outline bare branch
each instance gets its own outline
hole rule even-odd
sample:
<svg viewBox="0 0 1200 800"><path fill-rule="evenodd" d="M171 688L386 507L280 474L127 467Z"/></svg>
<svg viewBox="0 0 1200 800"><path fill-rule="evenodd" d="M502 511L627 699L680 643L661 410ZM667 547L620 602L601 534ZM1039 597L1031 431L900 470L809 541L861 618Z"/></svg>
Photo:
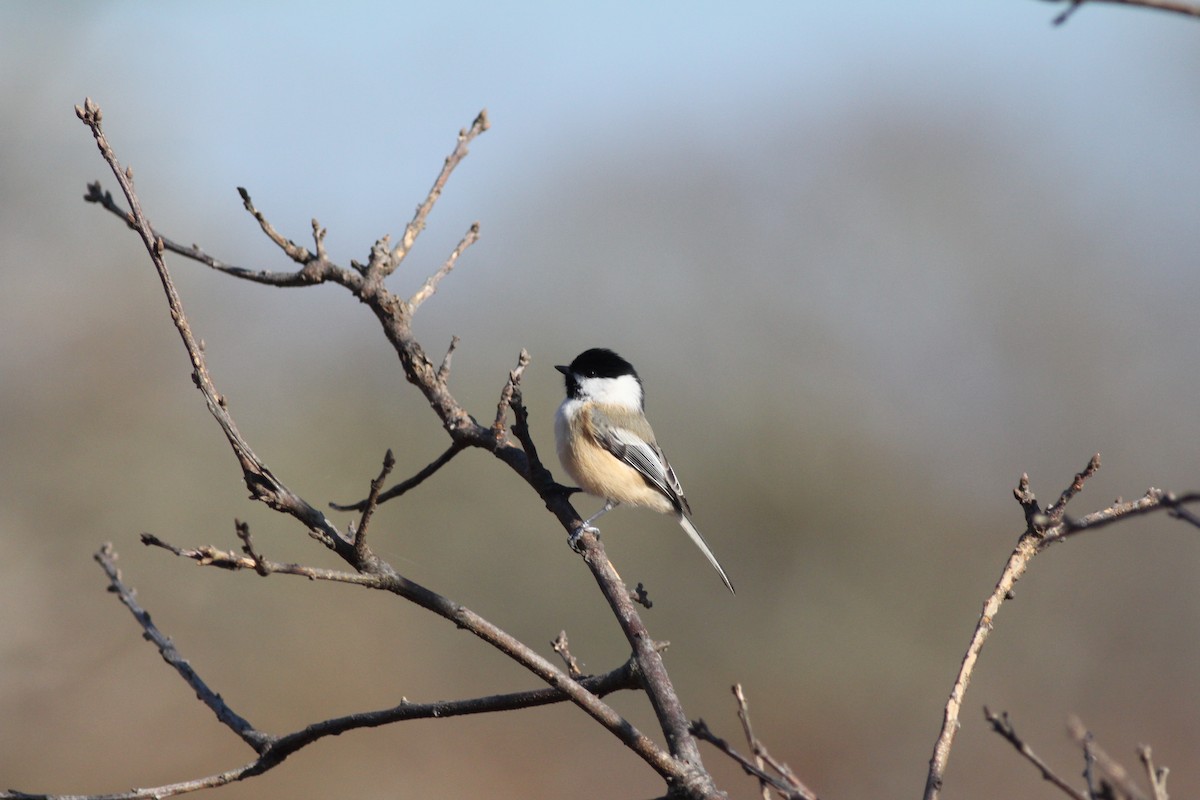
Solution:
<svg viewBox="0 0 1200 800"><path fill-rule="evenodd" d="M1129 772L1121 764L1111 757L1096 743L1090 730L1077 717L1071 717L1067 724L1068 731L1077 744L1084 748L1085 758L1089 760L1089 766L1099 768L1104 774L1104 778L1112 784L1118 791L1131 800L1149 800L1146 794L1133 780Z"/></svg>
<svg viewBox="0 0 1200 800"><path fill-rule="evenodd" d="M1062 791L1076 800L1089 800L1088 796L1072 787L1067 781L1057 774L1030 748L1028 744L1017 735L1007 712L1002 712L998 715L993 713L985 706L983 714L993 730L1011 744L1027 760L1041 772L1043 779L1053 784Z"/></svg>
<svg viewBox="0 0 1200 800"><path fill-rule="evenodd" d="M412 477L396 485L381 493L378 498L378 503L382 503L400 496L414 488L430 477L468 446L465 442L456 441L440 456ZM338 511L363 511L367 506L368 499L364 499L350 504L341 504L330 502L330 507Z"/></svg>
<svg viewBox="0 0 1200 800"><path fill-rule="evenodd" d="M76 113L91 130L100 152L114 173L130 207L130 217L146 248L157 271L168 301L172 319L189 355L192 367L193 380L204 396L209 410L220 426L242 467L244 479L252 497L279 511L292 515L306 526L310 534L331 549L343 553L351 549L351 545L322 513L283 485L254 453L239 432L226 406L225 398L218 393L209 374L204 354L191 330L183 310L182 302L163 259L164 245L143 213L127 171L122 169L102 130L100 108L88 98L83 107L76 106Z"/></svg>
<svg viewBox="0 0 1200 800"><path fill-rule="evenodd" d="M360 559L366 560L368 553L366 535L370 520L379 502L379 493L384 481L395 465L395 459L390 448L386 451L381 470L378 476L371 481L369 494L366 500L366 504L362 511L360 522L354 533L354 546Z"/></svg>
<svg viewBox="0 0 1200 800"><path fill-rule="evenodd" d="M1041 545L1042 549L1083 532L1103 527L1125 518L1143 515L1165 509L1172 516L1200 528L1200 518L1185 505L1200 502L1200 491L1178 495L1151 487L1141 498L1133 501L1118 501L1109 507L1078 518L1065 517L1060 525L1046 536Z"/></svg>
<svg viewBox="0 0 1200 800"><path fill-rule="evenodd" d="M177 556L189 559L201 566L211 566L234 571L248 568L260 574L287 574L300 576L313 580L322 580L378 588L379 580L376 576L305 566L293 563L276 562L259 556L241 555L233 551L225 551L209 545L192 548L185 548L174 545L150 533L143 533L140 540L145 545L164 549Z"/></svg>
<svg viewBox="0 0 1200 800"><path fill-rule="evenodd" d="M293 272L279 272L264 270L254 270L229 264L210 255L197 245L183 245L154 230L154 236L163 242L164 249L203 264L217 271L242 279L261 284L282 288L314 285L329 280L351 287L361 279L321 258L309 262L303 269ZM119 207L110 192L103 190L99 182L88 183L84 200L98 205L123 220L132 229L137 229L132 215ZM317 255L322 256L323 252L319 247Z"/></svg>
<svg viewBox="0 0 1200 800"><path fill-rule="evenodd" d="M1039 554L1049 516L1038 511L1035 497L1029 485L1028 476L1023 473L1014 494L1024 511L1027 527L1010 556L992 593L986 600L943 712L943 723L931 757L924 795L925 800L934 800L939 796L954 739L959 727L962 704L981 650L992 630L994 618L1018 581L1029 566L1031 559ZM1082 485L1099 467L1098 453L1062 494L1055 506L1061 515L1061 510Z"/></svg>
<svg viewBox="0 0 1200 800"><path fill-rule="evenodd" d="M761 772L765 765L761 750L761 743L753 733L747 702L741 684L735 684L732 688L738 708L738 717L742 725L747 744L754 756L755 765ZM770 791L768 783L760 778L760 793L763 800L770 800Z"/></svg>
<svg viewBox="0 0 1200 800"><path fill-rule="evenodd" d="M1166 781L1169 774L1169 769L1165 767L1156 768L1153 764L1151 746L1142 744L1138 749L1138 756L1145 770L1154 794L1154 800L1170 800L1166 787Z"/></svg>
<svg viewBox="0 0 1200 800"><path fill-rule="evenodd" d="M582 520L577 519L573 527L572 541L592 573L632 648L641 673L643 685L672 755L688 767L682 784L697 795L708 796L716 792L712 779L703 769L701 757L684 710L667 673L660 651L637 611L627 588L606 555L595 529L582 528Z"/></svg>
<svg viewBox="0 0 1200 800"><path fill-rule="evenodd" d="M568 639L564 629L558 635L551 643L553 649L562 659L570 674L573 678L577 678L582 674L577 661L570 653Z"/></svg>
<svg viewBox="0 0 1200 800"><path fill-rule="evenodd" d="M427 279L420 289L415 292L408 301L409 311L413 312L430 297L435 293L441 280L452 271L462 253L479 239L480 224L476 222L471 225L467 233L454 249L440 268Z"/></svg>
<svg viewBox="0 0 1200 800"><path fill-rule="evenodd" d="M804 796L815 797L815 793L805 785L786 763L780 762L771 755L763 743L753 734L746 697L740 684L735 684L732 688L738 707L738 716L748 743L755 758L755 764L760 770L767 766L774 770L792 789L798 791ZM769 786L760 779L760 787L763 800L769 800Z"/></svg>
<svg viewBox="0 0 1200 800"><path fill-rule="evenodd" d="M288 490L257 460L237 431L210 381L203 359L184 320L178 298L161 259L162 248L142 214L131 184L119 176L137 227L147 245L167 291L173 315L193 362L194 375L241 463L253 497L297 518L318 538L358 571L375 579L374 587L393 592L439 615L478 636L569 697L660 774L675 790L696 797L715 797L719 792L703 767L696 744L659 652L597 537L591 531L573 538L631 645L641 678L670 750L668 754L607 705L572 681L570 676L502 630L466 608L398 574L392 566L370 551L360 553L323 515ZM371 259L358 278L342 283L373 311L399 357L406 377L425 397L455 445L441 460L446 462L459 448L484 447L524 478L569 533L579 530L582 520L567 500L571 492L555 482L546 469L531 470L528 452L507 439L498 442L491 428L479 425L448 390L412 333L407 304L384 287L383 280L407 253L454 165L466 154L466 144L487 127L486 116L481 114L469 131L461 131L457 147L396 248L388 251L386 237L372 249ZM103 154L115 171L119 168L99 126L99 109L89 100L79 115L91 127Z"/></svg>
<svg viewBox="0 0 1200 800"><path fill-rule="evenodd" d="M1061 494L1059 498L1051 507L1045 511L1050 520L1051 524L1058 524L1064 516L1066 506L1082 489L1087 480L1096 474L1101 465L1100 454L1096 452L1090 460L1085 469L1076 474L1072 482Z"/></svg>
<svg viewBox="0 0 1200 800"><path fill-rule="evenodd" d="M523 348L519 355L518 364L516 368L510 372L497 405L495 418L492 428L492 434L498 444L504 443L506 437L505 433L507 416L515 395L519 388L520 381L525 369L530 362L530 354Z"/></svg>
<svg viewBox="0 0 1200 800"><path fill-rule="evenodd" d="M445 385L449 378L452 355L460 343L460 339L457 335L453 335L450 344L438 370L437 375L437 379L440 384Z"/></svg>
<svg viewBox="0 0 1200 800"><path fill-rule="evenodd" d="M470 128L460 131L455 149L445 160L441 171L435 180L425 199L417 208L412 219L406 227L399 244L389 252L386 260L375 265L374 274L369 277L375 282L381 281L397 269L407 255L420 233L424 228L429 215L440 196L452 172L468 153L468 145L480 134L490 128L485 108L477 116Z"/></svg>
<svg viewBox="0 0 1200 800"><path fill-rule="evenodd" d="M257 753L263 753L276 739L258 730L248 721L230 709L220 695L212 691L180 653L172 642L153 623L150 616L136 601L135 592L124 583L116 565L117 555L110 543L106 543L94 556L109 578L110 590L115 593L145 631L145 638L155 644L165 662L176 670L194 691L198 699L212 710L219 721L235 733Z"/></svg>
<svg viewBox="0 0 1200 800"><path fill-rule="evenodd" d="M1112 4L1137 7L1168 12L1196 18L1200 18L1200 6L1173 0L1043 0L1052 3L1067 2L1070 6L1053 20L1053 24L1060 25L1064 23L1087 2L1106 2Z"/></svg>
<svg viewBox="0 0 1200 800"><path fill-rule="evenodd" d="M761 769L753 762L735 750L727 741L713 733L701 718L691 725L691 732L698 738L710 743L740 765L747 774L770 786L786 800L816 800L817 796L803 787L791 786L784 780Z"/></svg>
<svg viewBox="0 0 1200 800"><path fill-rule="evenodd" d="M264 560L260 553L257 552L253 545L248 523L239 520L235 520L235 528L237 536L243 543L242 549L244 553L252 559L255 571L262 577L266 577L269 573Z"/></svg>
<svg viewBox="0 0 1200 800"><path fill-rule="evenodd" d="M396 707L323 720L288 735L276 737L258 731L228 708L220 696L213 693L150 620L150 615L136 603L133 591L124 584L115 565L116 553L106 544L95 556L109 576L111 587L142 626L148 639L156 644L164 659L173 666L196 692L198 697L213 709L221 721L233 730L259 754L259 758L241 767L203 778L151 788L111 794L84 796L59 796L0 790L0 800L138 800L167 797L224 785L269 771L297 751L323 738L358 729L375 727L415 719L441 719L456 716L515 710L561 702L569 698L564 691L546 688L460 700L417 704L404 700ZM616 691L639 688L633 660L606 674L578 679L579 687L597 698Z"/></svg>
<svg viewBox="0 0 1200 800"><path fill-rule="evenodd" d="M248 192L244 187L237 187L238 192L242 199L244 207L256 220L265 234L290 258L298 264L305 265L314 260L314 256L305 248L278 233L273 226L254 205ZM314 223L314 231L318 228Z"/></svg>
<svg viewBox="0 0 1200 800"><path fill-rule="evenodd" d="M944 710L942 727L931 758L924 796L926 800L934 800L939 795L953 742L960 725L959 720L963 701L981 650L992 630L994 618L1007 598L1011 595L1012 588L1028 568L1031 559L1039 552L1038 547L1039 536L1027 530L1021 537L1006 564L992 594L987 599L965 654Z"/></svg>

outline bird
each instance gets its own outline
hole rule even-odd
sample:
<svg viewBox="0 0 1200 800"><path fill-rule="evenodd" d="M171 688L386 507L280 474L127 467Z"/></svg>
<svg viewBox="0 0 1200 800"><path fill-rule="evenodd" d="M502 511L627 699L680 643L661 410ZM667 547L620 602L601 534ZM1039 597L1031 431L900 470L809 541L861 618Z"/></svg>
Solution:
<svg viewBox="0 0 1200 800"><path fill-rule="evenodd" d="M691 510L679 480L659 445L644 412L645 391L641 379L630 362L608 348L590 348L579 355L568 365L554 368L564 375L566 395L554 418L557 452L564 469L585 493L604 499L606 504L576 531L595 530L591 523L620 504L673 514L685 532L707 558L732 594L734 587L706 541L691 521Z"/></svg>

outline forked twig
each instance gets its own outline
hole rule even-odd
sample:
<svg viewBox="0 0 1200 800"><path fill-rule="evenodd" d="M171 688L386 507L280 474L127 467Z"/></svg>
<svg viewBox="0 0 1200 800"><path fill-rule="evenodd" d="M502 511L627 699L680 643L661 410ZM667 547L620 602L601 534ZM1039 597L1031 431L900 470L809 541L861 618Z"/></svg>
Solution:
<svg viewBox="0 0 1200 800"><path fill-rule="evenodd" d="M436 459L413 476L379 494L377 502L381 504L387 501L403 495L423 482L434 474L468 446L465 442L455 441ZM364 499L350 504L329 503L330 507L338 511L362 511L367 507L368 499Z"/></svg>
<svg viewBox="0 0 1200 800"><path fill-rule="evenodd" d="M1026 528L1005 566L993 592L986 600L943 712L943 724L931 756L924 796L925 800L935 800L939 795L959 721L963 700L980 653L993 627L994 618L1035 556L1050 546L1078 533L1107 525L1118 520L1166 508L1185 521L1192 522L1185 504L1200 501L1200 492L1178 496L1152 488L1143 498L1131 503L1118 502L1107 508L1076 519L1066 516L1066 506L1083 488L1088 479L1096 474L1100 466L1100 455L1095 454L1061 494L1055 503L1044 511L1039 507L1026 475L1022 475L1014 494L1025 514Z"/></svg>

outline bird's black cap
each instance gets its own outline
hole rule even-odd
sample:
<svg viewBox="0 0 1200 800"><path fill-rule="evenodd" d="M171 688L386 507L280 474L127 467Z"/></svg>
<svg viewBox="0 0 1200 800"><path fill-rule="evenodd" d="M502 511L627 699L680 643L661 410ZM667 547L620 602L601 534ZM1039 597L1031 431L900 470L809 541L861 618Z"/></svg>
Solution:
<svg viewBox="0 0 1200 800"><path fill-rule="evenodd" d="M578 355L569 366L557 365L556 370L566 375L571 373L583 377L617 378L628 375L638 378L635 368L627 361L612 350L601 348L592 348Z"/></svg>

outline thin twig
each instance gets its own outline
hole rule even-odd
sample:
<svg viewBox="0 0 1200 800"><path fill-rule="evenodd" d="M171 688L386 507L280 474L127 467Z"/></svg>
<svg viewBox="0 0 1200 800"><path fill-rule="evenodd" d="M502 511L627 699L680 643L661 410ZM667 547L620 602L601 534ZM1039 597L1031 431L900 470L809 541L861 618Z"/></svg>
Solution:
<svg viewBox="0 0 1200 800"><path fill-rule="evenodd" d="M507 416L515 394L519 389L520 381L526 368L530 362L530 354L523 348L519 356L517 367L510 372L497 405L495 418L492 428L492 433L498 445L503 444L506 437L505 433Z"/></svg>
<svg viewBox="0 0 1200 800"><path fill-rule="evenodd" d="M153 534L143 533L140 538L143 545L162 548L177 556L189 559L201 566L211 566L234 571L244 569L254 570L260 574L286 574L304 577L310 579L346 583L380 589L380 579L376 576L321 568L309 567L298 564L273 561L260 556L254 557L220 549L207 544L196 548L185 548L174 545Z"/></svg>
<svg viewBox="0 0 1200 800"><path fill-rule="evenodd" d="M255 218L263 232L274 243L283 250L286 255L298 264L306 265L317 258L312 253L276 231L274 227L254 205L247 189L243 187L237 187L237 191L242 199L244 208ZM314 223L314 231L317 227Z"/></svg>
<svg viewBox="0 0 1200 800"><path fill-rule="evenodd" d="M420 289L413 294L408 301L410 312L416 310L430 297L435 293L442 279L452 271L462 253L479 239L480 228L479 223L475 221L470 227L468 231L440 268L427 279Z"/></svg>
<svg viewBox="0 0 1200 800"><path fill-rule="evenodd" d="M1169 773L1169 769L1165 767L1155 767L1152 757L1151 746L1142 744L1138 749L1138 756L1145 770L1154 795L1154 800L1169 800L1166 784Z"/></svg>
<svg viewBox="0 0 1200 800"><path fill-rule="evenodd" d="M1087 2L1106 2L1111 4L1131 6L1179 14L1192 17L1200 17L1200 6L1173 0L1065 0L1071 5L1063 12L1054 18L1053 24L1060 25L1064 23ZM1052 3L1065 2L1062 0L1044 0Z"/></svg>
<svg viewBox="0 0 1200 800"><path fill-rule="evenodd" d="M252 559L255 571L261 576L265 577L270 574L265 565L265 561L260 553L254 548L248 523L235 519L235 530L238 537L243 543L242 548L243 552Z"/></svg>
<svg viewBox="0 0 1200 800"><path fill-rule="evenodd" d="M993 713L985 705L984 712L985 718L994 731L1015 747L1018 753L1037 768L1041 773L1043 779L1053 784L1062 791L1076 800L1089 800L1088 796L1074 788L1063 778L1055 773L1030 747L1025 741L1018 736L1007 712L1002 712L998 715Z"/></svg>
<svg viewBox="0 0 1200 800"><path fill-rule="evenodd" d="M378 505L380 490L386 477L390 474L396 463L390 447L386 452L379 475L371 481L369 494L366 500L366 504L361 513L360 521L354 533L354 546L360 557L365 559L368 554L366 534L369 524L373 514Z"/></svg>
<svg viewBox="0 0 1200 800"><path fill-rule="evenodd" d="M1070 717L1067 724L1068 731L1077 744L1084 749L1085 759L1090 759L1089 763L1100 769L1104 774L1104 778L1114 786L1130 800L1149 800L1144 791L1139 787L1125 767L1106 753L1095 741L1091 732L1077 717Z"/></svg>
<svg viewBox="0 0 1200 800"><path fill-rule="evenodd" d="M441 171L435 180L425 199L417 208L412 219L407 225L399 243L389 253L386 261L380 262L371 278L375 282L381 281L397 269L412 247L420 233L424 228L429 215L440 196L452 172L468 153L468 145L480 134L486 131L490 125L485 108L477 116L469 128L460 131L455 149L445 160Z"/></svg>
<svg viewBox="0 0 1200 800"><path fill-rule="evenodd" d="M569 644L565 629L558 634L558 636L551 642L553 651L558 654L563 661L568 670L568 672L573 678L577 678L582 674L578 662L569 650Z"/></svg>
<svg viewBox="0 0 1200 800"><path fill-rule="evenodd" d="M742 725L744 734L747 744L754 756L755 765L760 771L764 770L765 764L761 752L761 744L753 732L750 720L748 706L741 684L735 684L732 689L738 708L737 715ZM763 800L770 800L770 790L766 781L760 778L760 793Z"/></svg>
<svg viewBox="0 0 1200 800"><path fill-rule="evenodd" d="M230 264L211 256L196 244L184 245L154 230L154 236L163 242L164 249L205 265L217 271L242 279L257 283L281 288L309 286L331 280L346 286L353 286L360 279L320 258L309 263L302 270L283 272L264 270L255 270ZM121 208L114 200L111 192L103 190L99 182L88 183L84 200L98 205L121 219L132 229L136 229L132 214ZM318 249L318 256L322 255L322 250Z"/></svg>
<svg viewBox="0 0 1200 800"><path fill-rule="evenodd" d="M455 441L440 456L412 477L398 484L379 494L378 499L379 504L400 496L414 488L430 477L468 446L465 442ZM362 511L367 507L368 499L364 499L350 504L329 503L330 507L338 511Z"/></svg>
<svg viewBox="0 0 1200 800"><path fill-rule="evenodd" d="M1045 510L1051 524L1058 524L1063 518L1067 504L1082 490L1087 480L1094 476L1101 466L1100 453L1095 453L1085 468L1074 476L1072 483L1061 493L1057 501Z"/></svg>
<svg viewBox="0 0 1200 800"><path fill-rule="evenodd" d="M110 543L105 543L94 557L109 578L110 590L116 594L144 630L146 639L154 643L165 662L177 671L193 690L199 700L209 707L219 721L235 733L257 753L261 754L275 741L275 737L258 730L248 721L230 709L221 696L211 690L179 652L172 641L162 633L152 621L151 616L136 601L135 592L124 583L116 564L117 554Z"/></svg>
<svg viewBox="0 0 1200 800"><path fill-rule="evenodd" d="M692 724L690 730L694 736L713 745L727 756L739 764L747 774L770 786L786 800L817 800L817 796L803 787L789 785L785 780L775 776L758 767L755 763L740 753L725 740L712 732L702 718Z"/></svg>
<svg viewBox="0 0 1200 800"><path fill-rule="evenodd" d="M437 375L438 382L444 386L448 381L450 373L452 357L460 342L460 338L456 335L452 335L450 344L438 370Z"/></svg>
<svg viewBox="0 0 1200 800"><path fill-rule="evenodd" d="M1200 528L1200 518L1184 506L1200 502L1200 492L1191 492L1179 495L1152 487L1140 498L1133 501L1119 501L1104 509L1076 518L1064 516L1062 523L1046 535L1040 546L1044 549L1085 531L1101 528L1125 518L1166 510L1172 516Z"/></svg>

